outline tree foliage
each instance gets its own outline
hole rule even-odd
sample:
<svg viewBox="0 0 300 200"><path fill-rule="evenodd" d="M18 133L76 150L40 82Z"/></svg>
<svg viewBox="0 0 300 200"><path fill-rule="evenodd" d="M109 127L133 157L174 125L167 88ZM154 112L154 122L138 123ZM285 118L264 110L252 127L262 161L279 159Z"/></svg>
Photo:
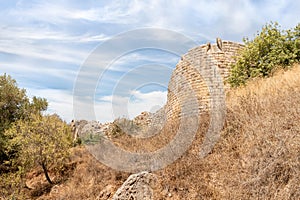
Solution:
<svg viewBox="0 0 300 200"><path fill-rule="evenodd" d="M281 30L280 26L276 23L272 23L267 24L262 28L261 32L258 32L256 36L253 40L249 40L248 38L244 38L245 47L241 51L237 59L236 63L232 65L231 71L231 75L229 78L229 83L233 86L238 86L242 84L245 84L248 79L256 77L264 77L269 76L278 68L287 68L296 62L300 62L300 24L293 29L285 30Z"/></svg>
<svg viewBox="0 0 300 200"><path fill-rule="evenodd" d="M26 90L19 88L15 80L8 75L0 75L0 189L1 187L0 195L15 197L15 195L21 195L21 189L24 185L25 175L28 171L35 167L40 166L43 170L48 182L53 183L48 173L49 169L53 172L58 172L64 167L65 161L68 157L71 144L71 131L69 126L56 115L43 115L43 111L47 110L48 104L46 98L33 97L31 100L26 94ZM20 199L26 199L21 196Z"/></svg>
<svg viewBox="0 0 300 200"><path fill-rule="evenodd" d="M18 88L15 80L13 79L8 75L4 74L3 76L0 76L0 111L1 109L0 116L0 133L4 133L3 132L12 122L16 121L24 116L26 108L29 106L29 99L27 98L25 89L20 89Z"/></svg>
<svg viewBox="0 0 300 200"><path fill-rule="evenodd" d="M13 160L13 165L18 167L17 168L22 171L25 172L35 166L41 166L49 183L53 183L52 182L48 174L49 167L54 167L58 168L64 164L67 157L68 157L70 148L72 143L71 140L71 131L69 126L64 122L56 115L47 115L43 116L39 114L32 114L29 119L23 120L18 121L8 129L5 133L7 137L11 138L7 146L7 150L18 149L17 155Z"/></svg>
<svg viewBox="0 0 300 200"><path fill-rule="evenodd" d="M17 86L17 82L10 76L6 74L0 76L0 165L11 156L6 153L5 145L8 141L3 132L10 127L13 123L19 120L23 120L28 119L31 113L40 113L47 109L48 103L46 99L37 97L33 97L32 101L27 97L25 89L21 89Z"/></svg>

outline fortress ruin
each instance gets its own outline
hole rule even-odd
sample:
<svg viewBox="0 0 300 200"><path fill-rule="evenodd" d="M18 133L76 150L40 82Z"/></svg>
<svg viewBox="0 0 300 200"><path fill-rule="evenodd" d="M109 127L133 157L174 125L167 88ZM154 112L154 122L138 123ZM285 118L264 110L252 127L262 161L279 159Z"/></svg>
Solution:
<svg viewBox="0 0 300 200"><path fill-rule="evenodd" d="M167 119L176 119L188 115L192 112L202 113L210 110L212 98L217 99L219 98L215 96L210 95L221 95L213 92L212 94L208 91L213 89L208 87L207 82L215 83L209 87L219 88L226 92L230 87L227 81L230 74L230 70L231 64L235 62L234 58L243 45L235 42L227 41L222 41L217 37L217 44L212 44L208 43L191 49L185 54L181 58L171 76L168 87L167 104L153 116L152 123L154 125L162 121L162 114ZM190 103L185 103L189 108L182 110L184 102L187 102L191 101ZM216 81L213 80L217 78L218 73L221 79L222 80ZM192 97L195 97L197 101L192 102L190 99ZM188 91L192 91L193 92L192 96ZM198 105L190 105L195 103Z"/></svg>

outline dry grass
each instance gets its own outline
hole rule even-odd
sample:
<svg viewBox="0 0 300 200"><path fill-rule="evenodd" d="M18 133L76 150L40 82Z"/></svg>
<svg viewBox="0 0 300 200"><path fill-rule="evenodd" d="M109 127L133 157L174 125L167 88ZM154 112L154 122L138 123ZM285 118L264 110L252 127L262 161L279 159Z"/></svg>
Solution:
<svg viewBox="0 0 300 200"><path fill-rule="evenodd" d="M119 146L121 148L131 152L145 153L146 152L152 152L163 147L168 144L170 140L174 137L179 127L178 122L172 121L174 122L166 122L166 123L162 129L157 132L157 134L154 133L151 137L146 138L142 138L134 137L129 134L121 134L116 137L112 138L111 138L115 145Z"/></svg>
<svg viewBox="0 0 300 200"><path fill-rule="evenodd" d="M65 182L58 184L51 188L51 192L38 198L39 199L79 199L88 199L92 200L97 199L106 199L112 197L113 193L118 189L127 178L130 175L127 173L121 173L99 163L96 159L91 156L87 150L83 147L77 147L73 149L73 155L71 159L73 164L75 164L75 167L69 177ZM107 189L103 195L103 196L100 195L101 191L105 189L106 187Z"/></svg>
<svg viewBox="0 0 300 200"><path fill-rule="evenodd" d="M172 199L300 199L300 82L300 66L295 66L291 71L279 72L273 77L268 79L256 80L248 84L246 87L233 90L227 95L227 115L226 124L219 141L216 145L212 153L202 160L197 159L197 145L193 145L189 152L181 159L172 165L158 173L162 178L162 187L158 190L168 190L172 195ZM157 199L166 199L165 192L161 192ZM204 134L203 130L199 130L198 137Z"/></svg>
<svg viewBox="0 0 300 200"><path fill-rule="evenodd" d="M226 123L219 140L210 154L203 159L199 159L198 155L202 140L208 125L209 115L202 115L203 122L189 151L174 163L166 168L155 173L159 178L159 183L155 191L155 199L293 199L300 199L300 72L300 66L295 66L292 70L284 72L278 72L273 78L252 81L245 87L232 90L227 94L227 114ZM71 162L76 164L67 180L51 188L50 193L42 195L38 199L96 199L103 190L111 195L101 197L108 200L116 190L130 174L115 171L99 163L82 148L75 148ZM127 148L133 151L138 151L138 147L143 146L145 151L157 149L166 143L165 141L170 139L176 131L176 124L167 128L147 143L124 136L114 139L116 143L125 148L128 143Z"/></svg>
<svg viewBox="0 0 300 200"><path fill-rule="evenodd" d="M54 200L61 199L79 199L77 200L87 199L94 200L98 198L99 200L111 198L113 194L122 184L126 180L129 175L128 173L121 173L103 165L90 155L88 151L83 147L76 147L72 149L72 156L66 166L62 174L58 175L50 171L49 175L55 184L51 185L47 182L40 168L34 169L26 176L26 183L27 187L22 189L19 194L11 195L5 195L7 196L0 195L0 200L17 199L21 200L26 199ZM101 196L101 190L103 193Z"/></svg>

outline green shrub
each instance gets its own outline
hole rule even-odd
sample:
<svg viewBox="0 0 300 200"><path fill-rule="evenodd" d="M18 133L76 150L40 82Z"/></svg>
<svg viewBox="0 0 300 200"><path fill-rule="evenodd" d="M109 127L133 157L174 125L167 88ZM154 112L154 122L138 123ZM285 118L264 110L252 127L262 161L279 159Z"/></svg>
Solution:
<svg viewBox="0 0 300 200"><path fill-rule="evenodd" d="M5 134L9 139L6 149L9 151L17 149L17 153L14 159L11 160L13 166L15 166L24 173L30 170L34 167L38 166L42 167L44 173L48 182L52 183L47 171L51 168L56 168L59 170L65 163L69 155L69 150L72 144L70 127L55 114L49 115L32 114L28 120L19 120L15 123L7 130L6 129Z"/></svg>
<svg viewBox="0 0 300 200"><path fill-rule="evenodd" d="M272 23L267 24L262 28L261 32L258 32L256 36L253 40L249 40L248 38L244 38L245 47L241 51L237 58L236 63L232 65L231 74L228 80L232 87L235 87L240 85L245 84L248 79L256 77L264 77L269 76L278 68L287 68L296 62L299 62L300 58L300 23L294 29L288 30L281 30L279 24L270 22Z"/></svg>
<svg viewBox="0 0 300 200"><path fill-rule="evenodd" d="M33 97L31 101L26 94L26 90L19 88L16 81L9 75L5 74L0 76L0 167L6 161L11 158L16 151L15 150L8 152L5 147L9 139L4 135L5 130L9 129L11 125L15 122L19 120L24 120L28 119L31 113L40 113L46 110L48 105L47 100L43 98ZM1 174L1 168L0 171Z"/></svg>
<svg viewBox="0 0 300 200"><path fill-rule="evenodd" d="M100 133L94 134L95 133L90 133L88 134L83 138L81 140L82 143L86 145L91 145L99 143L103 138L103 135L99 134Z"/></svg>

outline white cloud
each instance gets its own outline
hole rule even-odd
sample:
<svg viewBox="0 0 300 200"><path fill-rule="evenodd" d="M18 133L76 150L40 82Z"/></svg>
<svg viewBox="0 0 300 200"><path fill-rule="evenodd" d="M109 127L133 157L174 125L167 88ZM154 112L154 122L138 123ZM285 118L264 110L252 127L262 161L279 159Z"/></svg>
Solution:
<svg viewBox="0 0 300 200"><path fill-rule="evenodd" d="M51 66L44 65L40 71L41 67L42 66L38 66L31 64L23 63L22 61L18 62L12 62L6 61L8 62L0 62L0 65L1 71L5 72L9 74L13 73L14 74L31 74L29 75L36 74L42 76L49 75L66 80L71 81L73 82L75 77L76 77L77 73L74 69L59 68L55 68Z"/></svg>
<svg viewBox="0 0 300 200"><path fill-rule="evenodd" d="M114 61L110 64L109 69L109 70L113 71L124 72L128 71L128 66L130 66L130 70L137 67L141 65L141 63L145 64L146 63L166 65L166 64L170 64L174 65L169 67L175 67L175 65L178 61L180 57L161 51L163 52L155 52L154 50L151 52L149 51L146 53L142 51L136 51L125 55Z"/></svg>
<svg viewBox="0 0 300 200"><path fill-rule="evenodd" d="M73 49L69 48L64 45L54 45L50 43L46 44L33 45L31 42L15 39L17 40L0 40L0 53L2 52L12 54L29 58L42 59L48 60L65 62L67 63L80 64L88 54L88 52L84 52L79 50L80 49Z"/></svg>
<svg viewBox="0 0 300 200"><path fill-rule="evenodd" d="M100 101L95 102L95 110L98 121L111 121L118 117L126 117L133 118L139 114L144 111L153 111L159 107L164 106L167 100L167 91L154 91L146 93L142 93L139 91L132 91L130 96L106 96L99 98Z"/></svg>
<svg viewBox="0 0 300 200"><path fill-rule="evenodd" d="M143 111L151 111L157 107L159 106L160 107L164 106L167 100L167 91L155 91L147 93L142 93L139 91L134 91L131 93L133 97L129 98L134 100L129 100L128 107L129 117L132 118L136 116L142 112Z"/></svg>
<svg viewBox="0 0 300 200"><path fill-rule="evenodd" d="M99 42L104 41L108 39L110 38L104 34L93 35L88 33L76 35L68 34L67 32L50 30L47 28L42 28L38 29L30 27L2 27L1 30L0 34L0 38L3 40L19 40L32 41L47 40L48 42L73 43L97 42Z"/></svg>
<svg viewBox="0 0 300 200"><path fill-rule="evenodd" d="M23 56L28 58L41 59L71 63L80 65L88 55L91 49L85 48L80 48L73 45L77 43L80 45L90 42L101 42L110 38L102 34L94 35L86 34L74 36L65 33L54 31L42 30L38 30L28 27L9 27L5 28L2 28L0 32L0 53L3 52L20 56Z"/></svg>
<svg viewBox="0 0 300 200"><path fill-rule="evenodd" d="M68 122L69 122L74 118L73 115L73 95L67 91L56 89L40 89L28 88L27 91L28 96L31 97L36 96L40 97L45 98L47 99L49 104L48 107L47 113L51 114L56 113L62 117L62 118Z"/></svg>
<svg viewBox="0 0 300 200"><path fill-rule="evenodd" d="M63 24L68 23L72 20L85 20L93 22L112 23L121 23L126 24L137 20L137 19L129 16L137 11L135 10L140 10L129 1L129 3L122 4L122 1L115 1L108 3L104 6L92 7L83 9L81 8L75 8L74 1L68 2L52 3L54 2L49 3L44 1L45 2L32 3L30 7L21 4L17 9L10 10L9 14L13 16L22 16L26 19L23 20L29 20L36 19L36 16L38 16L40 21L44 21L48 23L55 24ZM78 3L82 5L82 2L78 2Z"/></svg>
<svg viewBox="0 0 300 200"><path fill-rule="evenodd" d="M244 36L253 36L267 21L277 21L285 28L290 28L300 21L299 8L300 10L300 1L261 1L243 0L239 1L231 0L227 1L219 0L210 1L194 0L162 1L104 1L51 1L51 3L44 1L32 1L18 1L16 7L6 8L0 14L0 55L2 59L0 63L1 71L9 71L21 74L25 78L34 73L58 77L72 83L76 75L77 69L97 43L105 41L121 31L125 31L143 27L154 27L170 29L187 35L198 41L214 40L218 35L226 40L241 41ZM150 110L156 105L162 105L166 100L166 92L157 92L141 93L135 90L130 97L114 96L114 103L112 107L112 96L103 97L101 102L96 102L95 106L96 114L100 121L109 121L115 117L113 109L128 112L131 117L145 110ZM35 89L48 87L41 82L37 85L26 89L32 94L45 97L50 101L49 112L56 112L65 118L69 120L73 117L72 92L58 89ZM109 70L116 73L125 72L132 61L151 62L162 64L177 62L165 57L151 56L134 52L115 61ZM97 66L93 70L86 72L94 75L98 70L99 66L107 67L107 60L115 52L109 52L121 47L113 46L103 56L88 61L86 65ZM142 70L140 74L136 73L136 78L130 77L133 81L124 81L124 85L129 84L134 84L143 72L148 76L155 76L154 72L149 74ZM106 84L115 84L115 80L119 77L114 74L107 78ZM67 68L47 65L49 61L72 66ZM158 37L166 41L175 39L160 34ZM138 63L138 67L144 63Z"/></svg>

